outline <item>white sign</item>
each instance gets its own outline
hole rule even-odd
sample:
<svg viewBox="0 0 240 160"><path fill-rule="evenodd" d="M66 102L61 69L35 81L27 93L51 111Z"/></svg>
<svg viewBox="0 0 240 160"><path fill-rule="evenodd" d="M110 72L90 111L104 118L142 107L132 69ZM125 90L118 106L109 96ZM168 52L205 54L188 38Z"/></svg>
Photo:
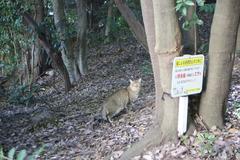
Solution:
<svg viewBox="0 0 240 160"><path fill-rule="evenodd" d="M171 96L174 97L184 96L194 94L200 93L202 90L203 76L204 60L204 56L202 55L196 55L190 56L192 55L185 55L187 56L180 57L176 57L174 60L173 64L172 79Z"/></svg>

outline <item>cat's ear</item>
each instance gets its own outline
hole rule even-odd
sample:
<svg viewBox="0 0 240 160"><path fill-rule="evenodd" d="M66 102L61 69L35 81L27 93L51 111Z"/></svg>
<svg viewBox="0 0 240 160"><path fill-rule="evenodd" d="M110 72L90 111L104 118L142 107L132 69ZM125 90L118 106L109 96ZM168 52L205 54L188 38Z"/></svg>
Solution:
<svg viewBox="0 0 240 160"><path fill-rule="evenodd" d="M133 82L130 78L129 80L131 85Z"/></svg>
<svg viewBox="0 0 240 160"><path fill-rule="evenodd" d="M138 79L138 82L141 83L141 79L142 78Z"/></svg>

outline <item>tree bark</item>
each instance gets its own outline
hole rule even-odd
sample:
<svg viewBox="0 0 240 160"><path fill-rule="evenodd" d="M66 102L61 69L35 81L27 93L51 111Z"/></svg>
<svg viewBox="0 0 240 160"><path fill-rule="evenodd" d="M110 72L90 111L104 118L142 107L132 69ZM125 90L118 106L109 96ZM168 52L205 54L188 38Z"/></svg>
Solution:
<svg viewBox="0 0 240 160"><path fill-rule="evenodd" d="M166 1L162 0L161 1L157 0L153 0L154 16L156 38L155 53L158 57L158 61L160 72L161 82L161 86L163 90L163 94L162 96L163 100L162 104L163 114L161 126L161 131L163 140L177 140L177 128L178 106L178 98L172 98L170 95L171 85L172 63L174 58L180 54L181 48L181 35L175 10L174 11L175 5L175 0L170 0Z"/></svg>
<svg viewBox="0 0 240 160"><path fill-rule="evenodd" d="M236 48L236 53L239 54L240 52L240 26L239 24L238 31L237 39Z"/></svg>
<svg viewBox="0 0 240 160"><path fill-rule="evenodd" d="M200 103L200 108L199 112L207 126L210 127L214 126L223 127L225 108L229 91L231 79L233 65L235 54L236 41L239 22L240 12L240 0L217 0L216 7L211 30L210 42L209 53L209 63L207 83L206 91L202 95Z"/></svg>
<svg viewBox="0 0 240 160"><path fill-rule="evenodd" d="M87 49L86 51L87 43L86 37L87 29L87 12L86 7L87 9L87 4L85 0L76 0L77 9L77 13L78 19L76 25L76 29L78 34L77 35L77 47L76 45L77 50L74 52L78 52L75 54L77 58L77 63L79 70L82 75L84 75L86 74L88 70L87 59Z"/></svg>
<svg viewBox="0 0 240 160"><path fill-rule="evenodd" d="M57 31L60 37L61 45L61 49L62 57L68 71L70 77L70 81L73 82L78 81L80 77L80 75L78 71L75 57L74 52L74 48L72 48L74 41L71 41L71 39L67 33L67 28L64 10L64 0L52 0L54 15L54 22L57 29Z"/></svg>
<svg viewBox="0 0 240 160"><path fill-rule="evenodd" d="M44 53L41 46L38 41L37 39L32 46L31 61L31 72L33 80L34 81L36 80L38 76L42 74L47 65L46 66L47 57L46 53ZM44 6L43 1L35 0L35 13L34 18L37 24L39 25L43 22L44 14Z"/></svg>
<svg viewBox="0 0 240 160"><path fill-rule="evenodd" d="M54 67L59 70L59 71L63 78L65 83L65 90L68 91L71 89L71 84L67 70L65 66L61 57L61 54L55 51L51 44L46 40L46 36L42 33L37 24L27 13L24 13L23 16L24 19L31 28L35 31L36 31L39 42L41 45L45 50L48 55L52 60L53 64L53 68Z"/></svg>
<svg viewBox="0 0 240 160"><path fill-rule="evenodd" d="M161 81L160 72L157 54L156 54L154 50L155 44L155 34L154 17L152 0L141 0L141 6L144 24L148 46L149 51L153 70L154 75L155 89L155 107L154 124L142 139L125 152L123 154L121 158L122 160L127 159L141 153L142 152L146 149L157 144L160 144L161 141L160 126L162 119L163 110L161 108L162 104L162 100L161 98L163 91L162 92Z"/></svg>
<svg viewBox="0 0 240 160"><path fill-rule="evenodd" d="M136 38L143 46L146 50L148 50L147 45L146 35L144 29L143 25L139 22L134 14L131 10L123 1L124 0L114 0L117 7L126 21L130 27L130 28L133 32Z"/></svg>
<svg viewBox="0 0 240 160"><path fill-rule="evenodd" d="M143 139L136 143L121 156L122 160L130 159L134 156L139 154L149 147L163 143L167 141L173 141L177 140L177 128L178 106L178 98L172 98L170 95L171 80L172 66L173 58L179 55L181 48L181 36L179 28L176 14L174 9L175 5L175 0L162 1L156 0L141 0L141 4L144 23L146 31L148 44L154 73L155 86L156 94L156 107L154 123L153 125Z"/></svg>
<svg viewBox="0 0 240 160"><path fill-rule="evenodd" d="M106 43L109 43L110 41L110 36L109 38L110 34L110 33L112 22L113 7L113 0L110 0L108 4L109 6L108 5L108 10L106 22L105 32L104 36L105 34L105 38L104 42Z"/></svg>

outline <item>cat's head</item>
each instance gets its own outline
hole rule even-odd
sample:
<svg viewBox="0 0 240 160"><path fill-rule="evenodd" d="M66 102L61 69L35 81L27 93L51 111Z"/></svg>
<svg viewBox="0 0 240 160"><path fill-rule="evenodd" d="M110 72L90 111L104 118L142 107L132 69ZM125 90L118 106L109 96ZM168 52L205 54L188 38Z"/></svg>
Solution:
<svg viewBox="0 0 240 160"><path fill-rule="evenodd" d="M139 90L141 86L141 78L137 80L131 80L130 78L130 88L133 90Z"/></svg>

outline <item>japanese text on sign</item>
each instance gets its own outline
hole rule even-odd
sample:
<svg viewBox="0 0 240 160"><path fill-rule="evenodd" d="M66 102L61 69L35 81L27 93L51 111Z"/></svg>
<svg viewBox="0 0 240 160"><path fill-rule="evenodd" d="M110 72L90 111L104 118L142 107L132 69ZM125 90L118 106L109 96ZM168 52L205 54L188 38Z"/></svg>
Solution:
<svg viewBox="0 0 240 160"><path fill-rule="evenodd" d="M196 55L192 56L188 55L189 56L177 57L174 59L172 77L172 84L171 93L172 97L184 96L194 94L200 93L202 89L203 74L204 60L204 56L202 55Z"/></svg>

